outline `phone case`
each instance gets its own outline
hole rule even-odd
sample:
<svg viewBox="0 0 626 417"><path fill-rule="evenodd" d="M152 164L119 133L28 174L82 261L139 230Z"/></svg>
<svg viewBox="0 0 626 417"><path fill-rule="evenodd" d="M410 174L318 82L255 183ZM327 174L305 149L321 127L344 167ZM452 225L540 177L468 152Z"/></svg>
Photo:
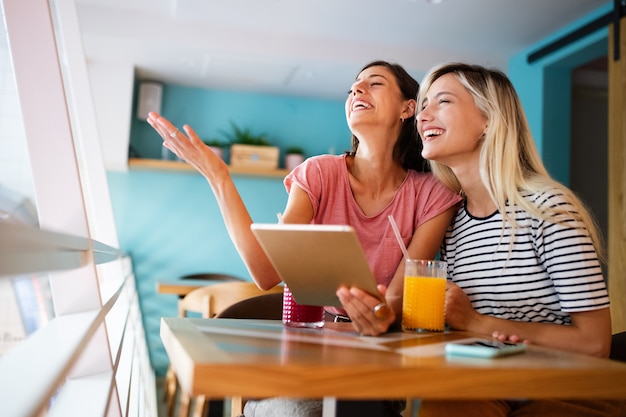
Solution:
<svg viewBox="0 0 626 417"><path fill-rule="evenodd" d="M447 355L456 356L464 356L484 358L493 358L517 354L523 353L526 349L526 345L522 343L501 342L499 341L484 339L476 340L464 342L454 342L446 344L445 351Z"/></svg>

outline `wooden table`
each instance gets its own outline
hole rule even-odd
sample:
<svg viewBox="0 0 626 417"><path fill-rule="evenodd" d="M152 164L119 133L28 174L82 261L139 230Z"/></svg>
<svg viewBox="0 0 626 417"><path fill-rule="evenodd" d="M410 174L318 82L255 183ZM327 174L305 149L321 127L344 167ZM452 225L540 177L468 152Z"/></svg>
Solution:
<svg viewBox="0 0 626 417"><path fill-rule="evenodd" d="M444 347L447 342L469 338L475 335L459 332L432 334L391 333L379 337L362 337L353 331L349 323L329 323L321 330L285 328L281 322L264 320L161 318L161 338L183 388L194 395L202 394L216 398L239 396L258 398L278 396L335 399L385 399L403 397L437 399L544 398L626 398L626 364L560 351L532 346L524 354L496 359L452 358L445 356ZM325 415L334 415L332 403L325 401Z"/></svg>
<svg viewBox="0 0 626 417"><path fill-rule="evenodd" d="M178 280L174 281L167 281L157 282L157 293L164 294L171 294L176 295L180 298L182 298L190 292L195 289L216 283L222 281L202 280Z"/></svg>

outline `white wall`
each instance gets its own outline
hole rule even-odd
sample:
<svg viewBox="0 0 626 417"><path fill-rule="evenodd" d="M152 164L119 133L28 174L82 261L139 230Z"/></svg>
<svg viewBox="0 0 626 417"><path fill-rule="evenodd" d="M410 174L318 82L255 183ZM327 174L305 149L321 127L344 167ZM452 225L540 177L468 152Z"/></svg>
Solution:
<svg viewBox="0 0 626 417"><path fill-rule="evenodd" d="M88 62L87 66L91 85L99 136L102 148L102 155L106 169L114 171L128 171L128 150L129 146L133 99L134 67L131 63L123 62Z"/></svg>

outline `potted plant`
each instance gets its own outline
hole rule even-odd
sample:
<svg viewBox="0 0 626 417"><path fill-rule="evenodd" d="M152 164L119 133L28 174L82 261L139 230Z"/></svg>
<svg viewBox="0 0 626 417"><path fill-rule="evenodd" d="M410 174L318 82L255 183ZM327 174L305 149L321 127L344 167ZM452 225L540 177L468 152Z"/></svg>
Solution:
<svg viewBox="0 0 626 417"><path fill-rule="evenodd" d="M226 137L228 142L232 144L240 144L256 146L271 146L270 142L266 139L265 134L256 134L252 133L250 128L242 128L238 126L238 125L231 121L231 131L221 130L222 134Z"/></svg>
<svg viewBox="0 0 626 417"><path fill-rule="evenodd" d="M278 147L272 146L264 134L255 134L251 132L250 128L241 128L231 121L231 132L222 131L231 144L230 153L230 165L234 167L248 167L274 169L278 169L278 163L279 151Z"/></svg>
<svg viewBox="0 0 626 417"><path fill-rule="evenodd" d="M298 146L288 146L285 151L285 168L290 171L297 166L302 163L305 159L305 154L304 149Z"/></svg>

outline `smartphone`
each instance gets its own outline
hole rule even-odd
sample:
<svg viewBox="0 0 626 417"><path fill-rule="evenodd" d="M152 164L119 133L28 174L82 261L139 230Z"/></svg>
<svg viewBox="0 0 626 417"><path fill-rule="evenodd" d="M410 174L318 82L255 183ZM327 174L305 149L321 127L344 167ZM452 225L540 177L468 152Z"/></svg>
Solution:
<svg viewBox="0 0 626 417"><path fill-rule="evenodd" d="M494 358L523 353L526 349L526 345L522 343L501 342L501 341L486 339L479 339L465 342L461 341L457 342L453 342L446 344L445 349L446 355L455 356L466 356L482 358Z"/></svg>

